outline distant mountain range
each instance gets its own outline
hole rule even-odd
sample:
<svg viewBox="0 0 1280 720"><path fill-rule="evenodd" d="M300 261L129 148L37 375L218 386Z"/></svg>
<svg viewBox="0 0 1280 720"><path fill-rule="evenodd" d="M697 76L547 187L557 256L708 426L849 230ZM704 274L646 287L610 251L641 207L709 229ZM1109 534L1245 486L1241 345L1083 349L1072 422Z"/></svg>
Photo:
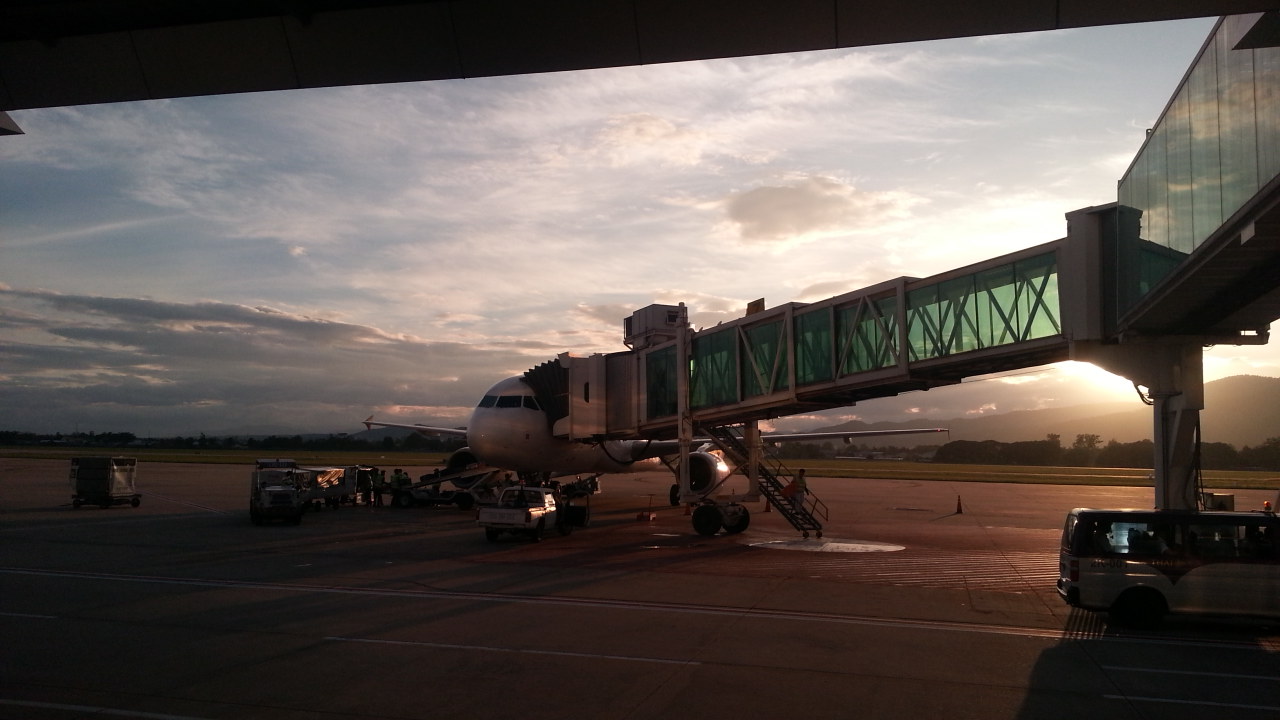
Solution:
<svg viewBox="0 0 1280 720"><path fill-rule="evenodd" d="M950 440L991 440L1006 442L1044 439L1049 434L1060 434L1063 447L1070 447L1078 434L1097 434L1104 444L1112 440L1127 443L1152 438L1153 416L1151 408L1140 403L1135 395L1134 402L1084 405L1029 411L1018 411L975 418L932 419L903 422L869 423L854 421L817 429L827 431L924 427L948 427ZM1280 378L1253 376L1234 376L1205 383L1205 409L1201 411L1202 441L1228 443L1238 449L1245 446L1257 447L1271 437L1280 437ZM924 435L882 439L887 443L906 446L939 444L937 438Z"/></svg>

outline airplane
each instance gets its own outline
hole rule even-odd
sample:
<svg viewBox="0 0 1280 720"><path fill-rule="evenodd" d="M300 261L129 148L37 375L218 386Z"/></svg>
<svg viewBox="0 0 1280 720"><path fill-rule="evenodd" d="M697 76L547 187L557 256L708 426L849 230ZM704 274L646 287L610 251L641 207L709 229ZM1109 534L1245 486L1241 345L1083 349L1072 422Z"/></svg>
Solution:
<svg viewBox="0 0 1280 720"><path fill-rule="evenodd" d="M678 475L679 445L678 440L607 440L579 441L553 435L547 413L540 405L533 388L519 375L499 381L483 395L464 429L374 421L372 415L362 423L368 428L386 427L410 429L425 435L465 437L468 446L452 452L440 477L462 474L469 479L453 482L459 489L468 490L476 475L465 476L465 469L482 466L515 472L521 481L533 483L557 477L588 475L593 476L572 486L571 493L597 492L599 475L646 472L670 469ZM669 497L672 507L684 502L702 501L733 473L708 438L698 438L689 454L689 489L673 483ZM764 443L839 439L849 443L850 438L925 433L948 432L947 428L924 428L920 429L761 434ZM745 527L745 522L729 522L725 528ZM746 513L741 508L729 514Z"/></svg>

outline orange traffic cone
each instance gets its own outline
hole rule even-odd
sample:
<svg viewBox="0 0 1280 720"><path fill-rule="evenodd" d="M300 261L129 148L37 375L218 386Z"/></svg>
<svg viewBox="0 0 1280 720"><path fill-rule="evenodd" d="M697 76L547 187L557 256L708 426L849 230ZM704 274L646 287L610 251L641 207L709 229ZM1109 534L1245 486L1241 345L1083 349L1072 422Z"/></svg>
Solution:
<svg viewBox="0 0 1280 720"><path fill-rule="evenodd" d="M956 509L955 514L963 514L963 509L960 496L958 494L957 497Z"/></svg>

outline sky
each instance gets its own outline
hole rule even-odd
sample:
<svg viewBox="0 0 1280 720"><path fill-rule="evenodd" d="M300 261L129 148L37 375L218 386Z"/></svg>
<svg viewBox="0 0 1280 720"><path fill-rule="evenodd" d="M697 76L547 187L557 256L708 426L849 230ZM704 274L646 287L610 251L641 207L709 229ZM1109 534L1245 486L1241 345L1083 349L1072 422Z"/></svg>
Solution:
<svg viewBox="0 0 1280 720"><path fill-rule="evenodd" d="M902 276L924 277L1064 237L1066 211L1115 201L1115 186L1215 22L1202 19L563 73L233 95L10 112L27 134L0 139L0 428L36 432L128 432L148 436L355 432L369 414L388 421L462 426L485 388L559 355L622 351L623 319L646 305L687 303L695 328L738 317L756 297L770 306L818 300ZM982 380L978 390L945 388L779 422L779 427L812 427L850 420L942 419L1108 400L1138 402L1129 382L1083 364L1067 363ZM1271 347L1207 349L1205 380L1240 374L1280 376L1280 354Z"/></svg>

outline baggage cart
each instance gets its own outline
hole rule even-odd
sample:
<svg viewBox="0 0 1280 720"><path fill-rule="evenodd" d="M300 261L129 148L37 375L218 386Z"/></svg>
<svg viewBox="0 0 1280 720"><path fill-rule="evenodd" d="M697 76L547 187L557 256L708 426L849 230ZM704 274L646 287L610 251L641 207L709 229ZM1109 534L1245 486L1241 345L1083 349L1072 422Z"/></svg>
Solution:
<svg viewBox="0 0 1280 720"><path fill-rule="evenodd" d="M139 507L141 495L135 490L136 458L116 457L79 457L71 459L70 480L72 492L72 506L77 509L83 504L96 504L103 508L127 504L133 507Z"/></svg>

